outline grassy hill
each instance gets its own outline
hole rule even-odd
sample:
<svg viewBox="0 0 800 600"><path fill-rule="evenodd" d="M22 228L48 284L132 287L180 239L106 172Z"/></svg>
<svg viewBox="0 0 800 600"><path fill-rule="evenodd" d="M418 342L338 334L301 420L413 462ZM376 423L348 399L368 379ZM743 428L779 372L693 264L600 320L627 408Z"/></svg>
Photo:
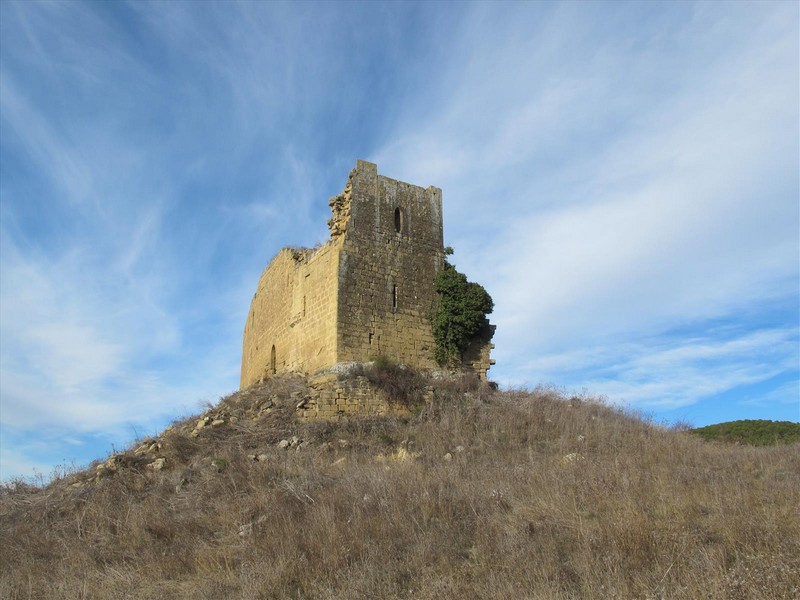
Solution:
<svg viewBox="0 0 800 600"><path fill-rule="evenodd" d="M693 433L708 441L720 441L762 446L782 444L792 444L800 442L800 424L787 421L755 420L739 420L730 422L721 423L693 429Z"/></svg>
<svg viewBox="0 0 800 600"><path fill-rule="evenodd" d="M410 417L355 418L343 423L299 423L291 396L303 391L302 379L278 378L223 399L205 414L173 425L157 438L138 441L131 449L39 488L19 482L4 487L0 496L0 598L96 599L448 598L795 599L800 589L800 446L757 447L709 444L687 432L666 430L589 398L568 398L553 390L497 392L468 380L435 382L435 400Z"/></svg>

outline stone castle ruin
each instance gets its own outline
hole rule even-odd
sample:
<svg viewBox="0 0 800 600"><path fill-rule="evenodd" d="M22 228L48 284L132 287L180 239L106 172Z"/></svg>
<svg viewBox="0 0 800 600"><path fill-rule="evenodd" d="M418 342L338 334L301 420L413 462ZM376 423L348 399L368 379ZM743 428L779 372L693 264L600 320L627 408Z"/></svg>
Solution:
<svg viewBox="0 0 800 600"><path fill-rule="evenodd" d="M341 363L366 362L382 355L402 364L423 369L440 369L433 357L435 343L429 318L437 306L435 278L444 265L441 189L432 186L423 188L377 174L377 165L359 160L350 174L343 192L331 199L330 240L315 249L283 248L269 263L260 278L244 327L241 379L242 389L279 373L321 373ZM491 343L478 341L463 354L463 368L477 373L483 380L492 362L489 357Z"/></svg>

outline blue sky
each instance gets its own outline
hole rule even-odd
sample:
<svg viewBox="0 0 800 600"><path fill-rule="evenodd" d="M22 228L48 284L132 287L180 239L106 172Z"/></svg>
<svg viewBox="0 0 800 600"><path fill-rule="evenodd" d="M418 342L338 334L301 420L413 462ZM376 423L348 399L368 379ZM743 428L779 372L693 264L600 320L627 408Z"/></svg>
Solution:
<svg viewBox="0 0 800 600"><path fill-rule="evenodd" d="M384 175L443 190L446 244L454 246L456 265L493 294L497 329L492 378L507 386L549 384L570 391L598 394L669 423L680 419L699 425L744 417L800 421L800 289L798 3L399 3L3 2L0 12L0 478L49 472L54 465L86 464L237 389L243 323L259 274L282 245L312 245L327 238L328 198L340 192L357 157L376 162Z"/></svg>

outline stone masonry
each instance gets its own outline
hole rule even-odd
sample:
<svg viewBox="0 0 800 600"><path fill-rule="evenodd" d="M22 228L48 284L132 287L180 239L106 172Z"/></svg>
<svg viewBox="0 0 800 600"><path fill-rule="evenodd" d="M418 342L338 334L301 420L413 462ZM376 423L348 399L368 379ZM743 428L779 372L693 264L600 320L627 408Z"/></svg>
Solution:
<svg viewBox="0 0 800 600"><path fill-rule="evenodd" d="M284 248L272 259L260 278L244 328L241 380L242 389L277 373L319 373L341 362L366 362L382 355L404 364L423 369L438 369L433 357L434 342L429 318L436 305L435 276L444 266L441 190L433 186L423 188L378 175L376 164L359 160L350 174L343 192L331 199L330 239L318 249ZM493 345L481 341L464 355L464 366L484 379L491 362L488 354Z"/></svg>

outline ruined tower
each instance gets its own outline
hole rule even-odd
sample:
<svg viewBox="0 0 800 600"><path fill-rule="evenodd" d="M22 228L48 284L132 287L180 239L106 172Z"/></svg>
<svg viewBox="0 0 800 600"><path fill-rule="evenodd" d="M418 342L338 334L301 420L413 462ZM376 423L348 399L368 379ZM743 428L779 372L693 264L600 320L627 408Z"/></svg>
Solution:
<svg viewBox="0 0 800 600"><path fill-rule="evenodd" d="M383 355L401 363L420 368L437 368L433 355L434 343L429 318L436 305L435 276L444 266L441 189L431 186L423 188L379 175L375 164L359 160L350 174L343 192L329 201L334 216L329 221L330 239L317 249L282 249L271 261L261 276L244 328L241 384L244 388L272 374L288 372L316 372L342 362L364 362ZM485 378L491 344L474 348L464 363Z"/></svg>

